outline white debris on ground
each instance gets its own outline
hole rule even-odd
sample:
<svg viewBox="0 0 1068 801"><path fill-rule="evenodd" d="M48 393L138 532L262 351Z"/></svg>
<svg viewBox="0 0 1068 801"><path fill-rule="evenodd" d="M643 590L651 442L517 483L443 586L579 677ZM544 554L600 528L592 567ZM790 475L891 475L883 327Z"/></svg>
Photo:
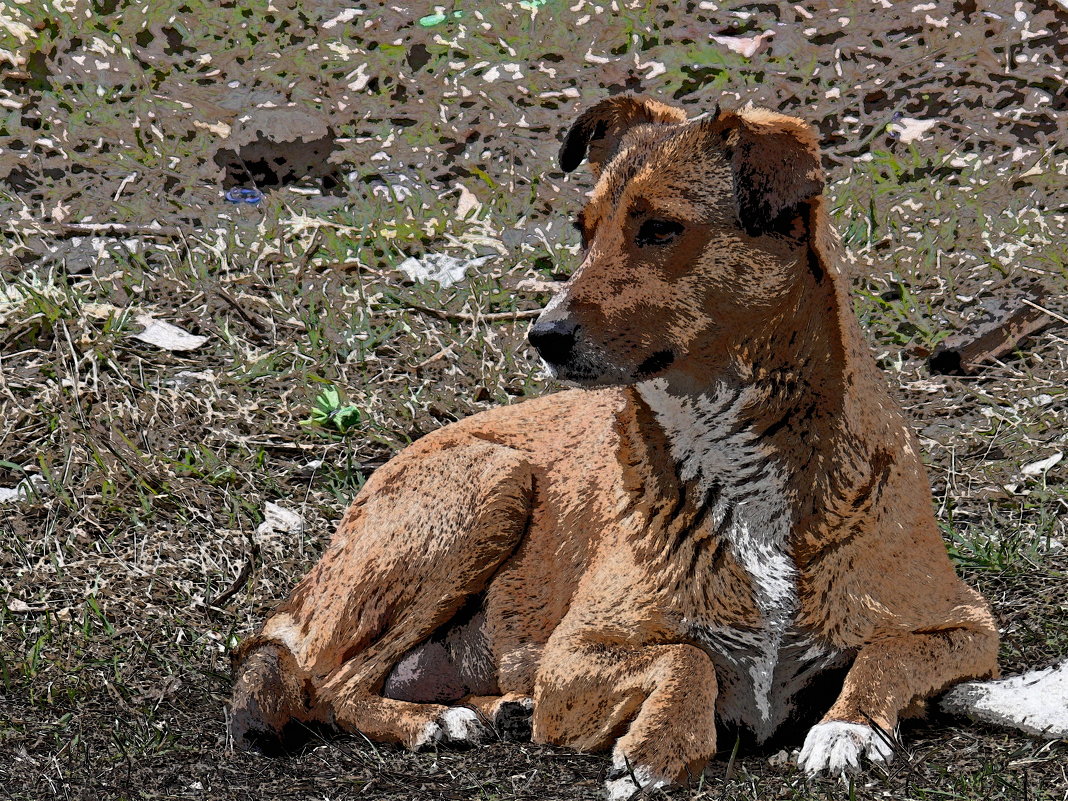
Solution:
<svg viewBox="0 0 1068 801"><path fill-rule="evenodd" d="M41 494L48 486L47 480L41 475L34 474L24 479L11 488L0 487L0 504L14 501L29 500Z"/></svg>
<svg viewBox="0 0 1068 801"><path fill-rule="evenodd" d="M1068 738L1068 659L1051 667L997 680L969 682L957 686L944 695L940 705L944 711L987 723L1014 728L1029 734L1049 739Z"/></svg>
<svg viewBox="0 0 1068 801"><path fill-rule="evenodd" d="M1045 473L1061 461L1063 457L1063 452L1058 451L1047 458L1024 465L1021 469L1021 473L1026 476L1037 476Z"/></svg>
<svg viewBox="0 0 1068 801"><path fill-rule="evenodd" d="M209 337L194 335L172 324L157 320L146 314L141 314L136 317L137 323L144 326L144 330L138 333L131 334L133 338L168 351L188 351L196 349L205 343Z"/></svg>
<svg viewBox="0 0 1068 801"><path fill-rule="evenodd" d="M300 534L304 527L304 521L301 515L271 502L266 502L264 512L264 521L257 529L257 534L262 538L276 533L291 534Z"/></svg>
<svg viewBox="0 0 1068 801"><path fill-rule="evenodd" d="M756 36L749 37L739 36L709 35L710 39L745 58L752 58L756 55L768 49L770 45L770 40L775 34L775 30L767 30Z"/></svg>
<svg viewBox="0 0 1068 801"><path fill-rule="evenodd" d="M940 123L938 119L919 119L903 117L888 125L888 129L904 143L909 143L922 139L927 132Z"/></svg>
<svg viewBox="0 0 1068 801"><path fill-rule="evenodd" d="M438 282L442 288L447 288L463 279L470 268L477 267L489 260L489 256L472 259L463 259L443 254L427 254L419 258L410 257L397 265L396 269L406 274L410 279L421 283L432 280Z"/></svg>

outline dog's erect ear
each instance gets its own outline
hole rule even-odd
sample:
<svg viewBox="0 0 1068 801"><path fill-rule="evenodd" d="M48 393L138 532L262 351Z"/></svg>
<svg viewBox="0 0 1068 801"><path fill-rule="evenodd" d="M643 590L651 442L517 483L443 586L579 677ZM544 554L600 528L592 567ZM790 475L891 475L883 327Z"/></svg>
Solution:
<svg viewBox="0 0 1068 801"><path fill-rule="evenodd" d="M567 133L559 154L561 167L566 172L571 172L587 157L595 178L599 176L603 167L616 152L625 133L635 125L644 124L668 124L685 122L686 114L682 110L651 99L630 94L624 94L602 100L581 114Z"/></svg>
<svg viewBox="0 0 1068 801"><path fill-rule="evenodd" d="M739 220L748 234L754 237L788 228L803 202L818 196L824 188L824 174L821 166L818 140L814 130L801 120L762 109L748 108L738 112L724 112L706 122L726 143L733 173Z"/></svg>

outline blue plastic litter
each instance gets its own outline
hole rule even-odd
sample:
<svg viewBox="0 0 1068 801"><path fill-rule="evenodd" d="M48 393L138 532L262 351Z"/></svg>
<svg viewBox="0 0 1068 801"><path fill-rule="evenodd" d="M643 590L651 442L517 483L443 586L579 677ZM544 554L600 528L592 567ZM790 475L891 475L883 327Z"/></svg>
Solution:
<svg viewBox="0 0 1068 801"><path fill-rule="evenodd" d="M228 190L225 194L225 200L231 203L240 204L240 203L255 204L260 203L264 198L261 192L255 188L235 187Z"/></svg>

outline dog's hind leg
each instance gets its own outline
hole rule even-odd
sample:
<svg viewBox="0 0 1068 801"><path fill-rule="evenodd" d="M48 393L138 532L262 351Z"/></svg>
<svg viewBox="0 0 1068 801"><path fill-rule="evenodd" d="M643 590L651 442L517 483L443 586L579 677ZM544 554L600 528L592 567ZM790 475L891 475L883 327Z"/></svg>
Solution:
<svg viewBox="0 0 1068 801"><path fill-rule="evenodd" d="M531 696L515 692L497 696L470 696L463 699L461 705L475 710L480 719L492 726L502 739L525 741L531 738L533 700Z"/></svg>
<svg viewBox="0 0 1068 801"><path fill-rule="evenodd" d="M292 720L308 720L309 700L302 675L291 652L284 645L261 638L254 637L246 640L233 656L235 679L230 710L229 728L235 748L243 750L257 746L269 748L276 744L283 728Z"/></svg>
<svg viewBox="0 0 1068 801"><path fill-rule="evenodd" d="M520 452L453 432L427 436L375 473L349 509L324 557L266 624L258 639L275 643L289 657L276 657L277 669L246 660L239 665L236 687L243 688L243 726L278 731L285 716L332 722L345 729L358 730L375 739L418 747L439 739L459 740L476 738L479 728L475 712L382 697L385 680L401 657L449 623L470 597L483 591L500 566L520 543L528 525L534 474ZM303 698L289 698L289 684L302 686Z"/></svg>
<svg viewBox="0 0 1068 801"><path fill-rule="evenodd" d="M613 753L613 767L606 782L609 800L629 799L637 790L649 790L699 774L716 749L715 714L717 683L712 662L704 652L685 643L629 647L593 640L581 643L570 641L565 654L555 650L550 654L551 640L539 671L535 694L533 739L589 751L605 750L618 738Z"/></svg>

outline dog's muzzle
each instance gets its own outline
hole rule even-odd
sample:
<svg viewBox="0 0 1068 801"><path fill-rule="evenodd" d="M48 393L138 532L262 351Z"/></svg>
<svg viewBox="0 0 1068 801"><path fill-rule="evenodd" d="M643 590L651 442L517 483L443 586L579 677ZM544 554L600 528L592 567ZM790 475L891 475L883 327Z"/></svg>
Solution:
<svg viewBox="0 0 1068 801"><path fill-rule="evenodd" d="M542 359L550 365L555 367L567 363L571 358L575 348L579 326L573 322L565 319L564 320L539 321L532 326L528 333L528 341L535 347Z"/></svg>

